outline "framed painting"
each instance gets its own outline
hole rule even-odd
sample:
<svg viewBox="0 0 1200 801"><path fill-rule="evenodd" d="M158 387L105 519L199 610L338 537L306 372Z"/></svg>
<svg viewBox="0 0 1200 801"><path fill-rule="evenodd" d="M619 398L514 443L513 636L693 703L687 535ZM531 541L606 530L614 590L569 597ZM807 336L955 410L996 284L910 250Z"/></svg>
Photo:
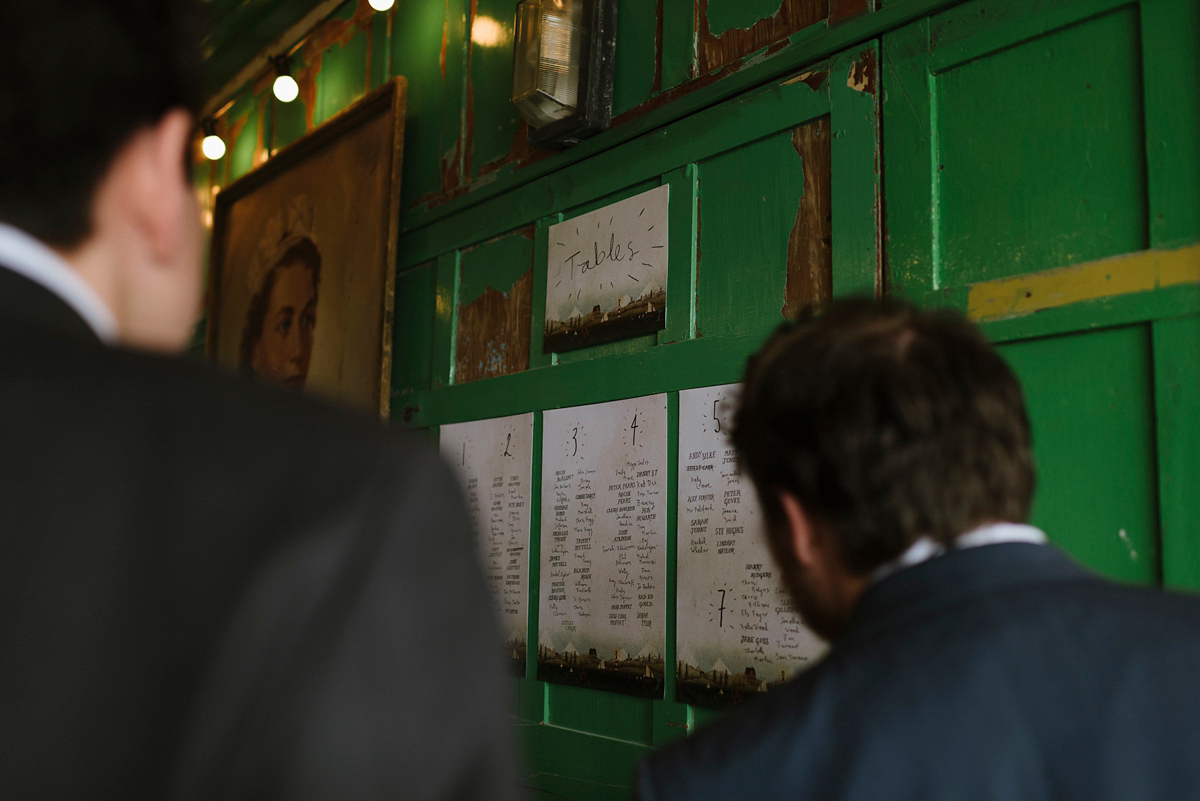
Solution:
<svg viewBox="0 0 1200 801"><path fill-rule="evenodd" d="M399 77L287 147L219 193L215 201L208 304L208 360L224 368L320 396L387 418L390 398L392 315L405 113L406 82Z"/></svg>

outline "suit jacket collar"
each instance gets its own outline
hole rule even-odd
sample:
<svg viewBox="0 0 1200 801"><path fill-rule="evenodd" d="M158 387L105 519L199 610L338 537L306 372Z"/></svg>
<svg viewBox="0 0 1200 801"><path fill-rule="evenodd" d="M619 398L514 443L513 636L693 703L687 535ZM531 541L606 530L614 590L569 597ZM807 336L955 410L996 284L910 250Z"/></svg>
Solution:
<svg viewBox="0 0 1200 801"><path fill-rule="evenodd" d="M54 293L37 283L1 265L0 266L0 338L6 338L26 333L38 336L53 336L57 338L71 340L84 344L101 345L101 341L96 332L74 309Z"/></svg>
<svg viewBox="0 0 1200 801"><path fill-rule="evenodd" d="M912 618L946 606L1002 591L1019 585L1077 580L1090 575L1056 547L1024 543L1006 543L953 551L886 577L866 590L856 606L846 630L835 642L839 647L859 641Z"/></svg>

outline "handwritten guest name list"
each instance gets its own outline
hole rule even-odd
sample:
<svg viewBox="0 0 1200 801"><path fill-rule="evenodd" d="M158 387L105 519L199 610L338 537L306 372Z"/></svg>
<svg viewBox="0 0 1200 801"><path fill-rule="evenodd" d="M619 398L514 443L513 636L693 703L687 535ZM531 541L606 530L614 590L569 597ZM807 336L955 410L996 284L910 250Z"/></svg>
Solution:
<svg viewBox="0 0 1200 801"><path fill-rule="evenodd" d="M754 693L766 692L816 659L824 650L824 644L804 625L793 606L768 550L761 513L751 480L739 473L735 452L727 437L740 384L686 390L680 393L678 501L677 697L688 703L722 706L734 704Z"/></svg>
<svg viewBox="0 0 1200 801"><path fill-rule="evenodd" d="M533 414L522 415L441 426L440 449L443 456L455 469L461 481L470 518L476 535L483 572L506 640L506 650L516 672L523 676L527 633L528 557L532 471Z"/></svg>
<svg viewBox="0 0 1200 801"><path fill-rule="evenodd" d="M544 412L543 443L539 641L539 678L603 689L661 697L664 670L667 465L666 440L666 395L655 396Z"/></svg>

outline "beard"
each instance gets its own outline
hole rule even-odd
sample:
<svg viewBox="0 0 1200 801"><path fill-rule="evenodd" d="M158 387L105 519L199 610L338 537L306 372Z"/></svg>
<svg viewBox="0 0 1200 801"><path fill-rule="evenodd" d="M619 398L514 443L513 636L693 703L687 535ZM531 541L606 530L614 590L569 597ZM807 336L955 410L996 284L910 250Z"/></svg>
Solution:
<svg viewBox="0 0 1200 801"><path fill-rule="evenodd" d="M792 553L778 546L779 538L772 535L770 549L786 589L804 624L824 640L833 642L845 629L851 612L838 602L838 595L833 588L833 583L827 573L804 568Z"/></svg>

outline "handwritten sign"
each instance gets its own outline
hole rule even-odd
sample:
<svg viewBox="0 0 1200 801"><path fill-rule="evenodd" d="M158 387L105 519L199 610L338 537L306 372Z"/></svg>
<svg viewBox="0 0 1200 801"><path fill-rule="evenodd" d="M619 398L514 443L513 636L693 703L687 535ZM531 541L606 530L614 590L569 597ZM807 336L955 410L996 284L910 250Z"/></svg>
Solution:
<svg viewBox="0 0 1200 801"><path fill-rule="evenodd" d="M668 228L669 186L662 186L557 224L549 228L546 316L544 338L544 352L562 351L652 332L664 328L668 257Z"/></svg>
<svg viewBox="0 0 1200 801"><path fill-rule="evenodd" d="M677 540L678 554L677 633L677 700L707 706L730 706L754 694L769 691L823 654L826 645L805 626L793 606L768 549L761 512L752 483L739 473L734 449L727 437L740 384L680 391Z"/></svg>
<svg viewBox="0 0 1200 801"><path fill-rule="evenodd" d="M544 412L543 421L543 452L538 677L544 680L662 698L664 675L667 466L665 394L641 398Z"/></svg>
<svg viewBox="0 0 1200 801"><path fill-rule="evenodd" d="M532 485L532 454L533 414L514 416L441 426L440 452L458 474L477 541L482 568L505 639L505 651L515 674L525 676L530 518L529 496Z"/></svg>

